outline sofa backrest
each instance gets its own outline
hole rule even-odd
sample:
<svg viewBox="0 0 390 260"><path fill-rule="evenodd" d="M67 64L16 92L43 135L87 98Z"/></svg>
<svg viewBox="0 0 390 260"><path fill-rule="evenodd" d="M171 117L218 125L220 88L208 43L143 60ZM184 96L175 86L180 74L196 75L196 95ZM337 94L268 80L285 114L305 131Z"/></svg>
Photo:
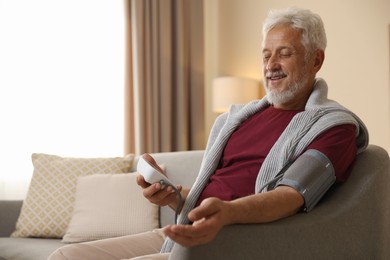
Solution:
<svg viewBox="0 0 390 260"><path fill-rule="evenodd" d="M171 152L159 153L151 154L158 164L163 165L165 169L166 174L170 180L179 185L190 188L194 182L198 174L199 169L203 158L204 151L200 150L195 151L189 151ZM174 223L174 212L171 208L167 207L161 207L160 210L160 226L162 227ZM138 157L134 164L134 172L136 167Z"/></svg>

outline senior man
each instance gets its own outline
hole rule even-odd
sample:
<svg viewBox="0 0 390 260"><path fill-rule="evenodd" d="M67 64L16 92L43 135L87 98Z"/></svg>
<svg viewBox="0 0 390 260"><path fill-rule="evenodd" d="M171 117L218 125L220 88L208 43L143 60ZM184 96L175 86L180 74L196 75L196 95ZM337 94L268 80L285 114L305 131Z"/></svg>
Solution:
<svg viewBox="0 0 390 260"><path fill-rule="evenodd" d="M185 202L183 206L179 205L174 189L158 183L152 184L147 183L142 176L138 176L137 182L144 190L144 196L153 203L162 206L168 205L175 209L179 207L181 211L177 223L152 232L62 247L53 254L50 259L122 259L126 258L147 259L167 259L175 242L187 247L208 243L213 240L224 226L239 223L266 223L291 216L301 211L309 212L313 208L324 193L336 182L344 182L348 179L350 166L358 153L364 150L368 143L368 132L362 121L353 113L337 103L327 98L327 83L315 75L321 68L325 58L326 36L321 18L310 11L296 8L289 9L271 11L263 24L263 78L266 94L263 99L253 101L245 105L233 105L228 112L218 117L211 131L199 175L192 188L176 186ZM309 185L320 187L309 194L302 191Z"/></svg>

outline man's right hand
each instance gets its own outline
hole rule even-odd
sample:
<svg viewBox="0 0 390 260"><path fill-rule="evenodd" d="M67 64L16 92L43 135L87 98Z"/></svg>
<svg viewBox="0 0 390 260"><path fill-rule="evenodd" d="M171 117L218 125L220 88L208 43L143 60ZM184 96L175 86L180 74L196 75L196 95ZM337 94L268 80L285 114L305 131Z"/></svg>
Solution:
<svg viewBox="0 0 390 260"><path fill-rule="evenodd" d="M169 205L172 209L176 210L177 205L178 201L177 195L175 191L171 186L167 186L157 183L151 184L145 181L144 177L142 175L138 175L136 181L137 179L137 184L143 188L143 193L144 197L148 199L150 202L159 206L164 206ZM143 159L153 166L157 170L164 174L164 172L159 166L156 162L153 157L146 153L142 155ZM180 184L176 188L181 194L183 202L184 201L190 189L184 189Z"/></svg>
<svg viewBox="0 0 390 260"><path fill-rule="evenodd" d="M138 175L136 181L137 179L137 184L143 188L143 193L144 197L148 199L151 203L161 206L165 206L168 205L172 207L173 208L175 208L177 204L177 197L176 193L172 187L170 186L166 186L159 183L155 183L153 184L147 183L142 175ZM177 189L181 192L182 190L182 186L178 184Z"/></svg>

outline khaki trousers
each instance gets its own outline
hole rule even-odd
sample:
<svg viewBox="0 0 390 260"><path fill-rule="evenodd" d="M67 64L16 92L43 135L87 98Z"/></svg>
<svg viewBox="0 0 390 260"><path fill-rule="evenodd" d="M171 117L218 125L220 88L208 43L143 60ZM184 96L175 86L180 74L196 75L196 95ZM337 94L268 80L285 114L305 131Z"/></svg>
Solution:
<svg viewBox="0 0 390 260"><path fill-rule="evenodd" d="M67 245L58 249L49 256L48 260L112 260L133 259L131 260L151 259L155 260L159 259L163 260L168 259L169 254L159 254L160 250L165 240L165 236L161 228L155 230L138 234L100 240L82 243Z"/></svg>

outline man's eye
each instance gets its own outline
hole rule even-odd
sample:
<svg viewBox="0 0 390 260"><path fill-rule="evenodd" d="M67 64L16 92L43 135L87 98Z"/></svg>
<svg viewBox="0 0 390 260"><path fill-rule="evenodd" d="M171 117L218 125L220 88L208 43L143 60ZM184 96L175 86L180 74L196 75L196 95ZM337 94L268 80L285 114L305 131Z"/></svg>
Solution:
<svg viewBox="0 0 390 260"><path fill-rule="evenodd" d="M263 58L264 63L265 62L269 60L270 59L270 55L264 55Z"/></svg>
<svg viewBox="0 0 390 260"><path fill-rule="evenodd" d="M292 53L290 52L282 52L284 53L280 53L280 57L284 58L288 58L292 56Z"/></svg>

